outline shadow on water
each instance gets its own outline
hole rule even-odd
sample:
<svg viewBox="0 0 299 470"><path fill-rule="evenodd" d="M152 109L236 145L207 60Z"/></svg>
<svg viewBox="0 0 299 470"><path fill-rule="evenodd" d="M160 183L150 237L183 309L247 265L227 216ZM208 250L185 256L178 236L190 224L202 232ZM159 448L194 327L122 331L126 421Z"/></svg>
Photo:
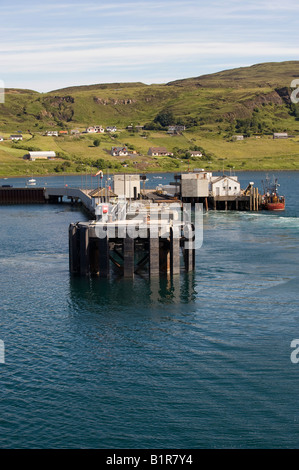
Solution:
<svg viewBox="0 0 299 470"><path fill-rule="evenodd" d="M195 289L195 278L194 273L185 273L171 278L160 276L159 278L147 279L137 277L133 280L121 278L102 279L96 278L83 278L70 276L70 297L76 308L96 307L99 306L108 308L125 307L150 307L154 305L160 305L187 304L194 303L197 297L197 293Z"/></svg>

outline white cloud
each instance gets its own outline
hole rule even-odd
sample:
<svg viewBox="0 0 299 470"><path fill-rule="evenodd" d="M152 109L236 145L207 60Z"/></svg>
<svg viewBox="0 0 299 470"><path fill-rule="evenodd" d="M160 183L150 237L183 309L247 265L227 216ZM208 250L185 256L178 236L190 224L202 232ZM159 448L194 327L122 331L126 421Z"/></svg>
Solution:
<svg viewBox="0 0 299 470"><path fill-rule="evenodd" d="M20 82L36 83L36 78L41 83L55 83L71 80L80 75L86 83L90 83L90 77L100 76L111 77L111 81L121 81L124 73L132 81L140 80L163 81L163 77L169 81L178 77L197 76L199 64L205 64L200 73L216 71L216 64L222 63L221 69L242 65L246 62L254 63L273 60L293 60L298 57L299 49L294 40L297 36L296 13L299 9L299 4L292 0L279 1L275 0L250 0L243 2L236 0L221 1L187 0L183 2L177 0L117 1L108 2L91 0L74 2L63 0L60 5L56 0L38 4L31 0L22 3L17 0L16 4L7 4L1 7L0 58L1 76L8 83L19 77Z"/></svg>
<svg viewBox="0 0 299 470"><path fill-rule="evenodd" d="M226 57L261 57L266 56L270 58L283 56L296 58L299 54L299 46L287 47L278 44L254 42L245 43L219 42L188 42L182 43L129 45L115 45L68 50L54 50L37 47L35 51L25 52L21 51L1 55L1 63L3 68L15 73L26 72L36 72L40 73L69 71L78 72L86 68L90 70L97 70L103 67L112 67L116 69L123 67L130 68L137 65L157 65L163 63L179 61L185 63L205 57L211 58Z"/></svg>

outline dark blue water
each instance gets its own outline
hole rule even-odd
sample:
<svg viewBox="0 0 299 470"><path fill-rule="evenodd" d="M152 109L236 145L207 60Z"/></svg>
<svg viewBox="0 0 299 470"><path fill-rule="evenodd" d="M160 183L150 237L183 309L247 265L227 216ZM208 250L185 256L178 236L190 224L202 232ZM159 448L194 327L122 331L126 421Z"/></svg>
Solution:
<svg viewBox="0 0 299 470"><path fill-rule="evenodd" d="M291 341L299 336L299 298L298 289L299 255L299 173L283 172L278 174L281 192L287 196L287 210L283 213L210 212L204 215L204 244L196 253L196 272L190 275L181 274L172 281L150 281L137 277L132 282L114 278L110 281L71 279L68 270L68 223L86 219L86 215L66 205L16 206L0 207L0 281L0 338L5 344L5 363L0 365L0 448L199 448L299 448L299 404L298 399L299 365L291 362ZM243 187L252 180L261 188L260 180L266 176L262 173L239 174ZM168 175L166 180L152 180L153 185L171 180Z"/></svg>

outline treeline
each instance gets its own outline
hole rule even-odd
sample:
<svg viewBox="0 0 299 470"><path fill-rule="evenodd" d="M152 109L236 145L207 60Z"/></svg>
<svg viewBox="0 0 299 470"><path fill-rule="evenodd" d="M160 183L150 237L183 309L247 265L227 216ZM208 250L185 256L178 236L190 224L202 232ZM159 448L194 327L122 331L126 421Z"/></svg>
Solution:
<svg viewBox="0 0 299 470"><path fill-rule="evenodd" d="M289 130L281 127L283 126L278 127L275 123L273 117L269 118L263 114L263 107L265 107L265 103L261 109L257 108L254 109L251 117L243 119L237 119L229 125L226 130L228 133L228 137L229 137L236 133L245 135L249 137L254 134L271 134L275 132L286 132ZM292 116L297 120L299 120L299 104L290 103L288 112Z"/></svg>
<svg viewBox="0 0 299 470"><path fill-rule="evenodd" d="M187 128L193 127L199 125L199 119L195 117L189 117L191 116L183 117L179 117L179 118L175 116L172 110L168 109L164 109L156 115L156 116L152 121L145 124L144 127L145 130L166 130L169 126L174 125L181 125Z"/></svg>
<svg viewBox="0 0 299 470"><path fill-rule="evenodd" d="M198 161L198 157L192 157L192 151L197 151L201 153L202 155L199 160L207 161L211 161L216 156L211 152L206 151L203 147L196 145L194 145L189 147L191 148L188 150L182 148L174 147L173 150L173 156L176 158Z"/></svg>

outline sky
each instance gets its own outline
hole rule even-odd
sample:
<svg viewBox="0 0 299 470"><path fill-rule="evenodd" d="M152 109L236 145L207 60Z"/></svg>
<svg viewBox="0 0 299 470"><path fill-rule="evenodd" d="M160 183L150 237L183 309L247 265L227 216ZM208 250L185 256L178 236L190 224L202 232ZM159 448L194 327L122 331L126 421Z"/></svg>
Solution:
<svg viewBox="0 0 299 470"><path fill-rule="evenodd" d="M276 62L299 59L298 32L299 2L295 0L252 0L246 1L224 0L158 0L105 0L67 0L44 2L34 0L7 2L0 1L0 79L6 87L27 88L45 92L69 86L119 82L167 83L171 81L264 62Z"/></svg>

